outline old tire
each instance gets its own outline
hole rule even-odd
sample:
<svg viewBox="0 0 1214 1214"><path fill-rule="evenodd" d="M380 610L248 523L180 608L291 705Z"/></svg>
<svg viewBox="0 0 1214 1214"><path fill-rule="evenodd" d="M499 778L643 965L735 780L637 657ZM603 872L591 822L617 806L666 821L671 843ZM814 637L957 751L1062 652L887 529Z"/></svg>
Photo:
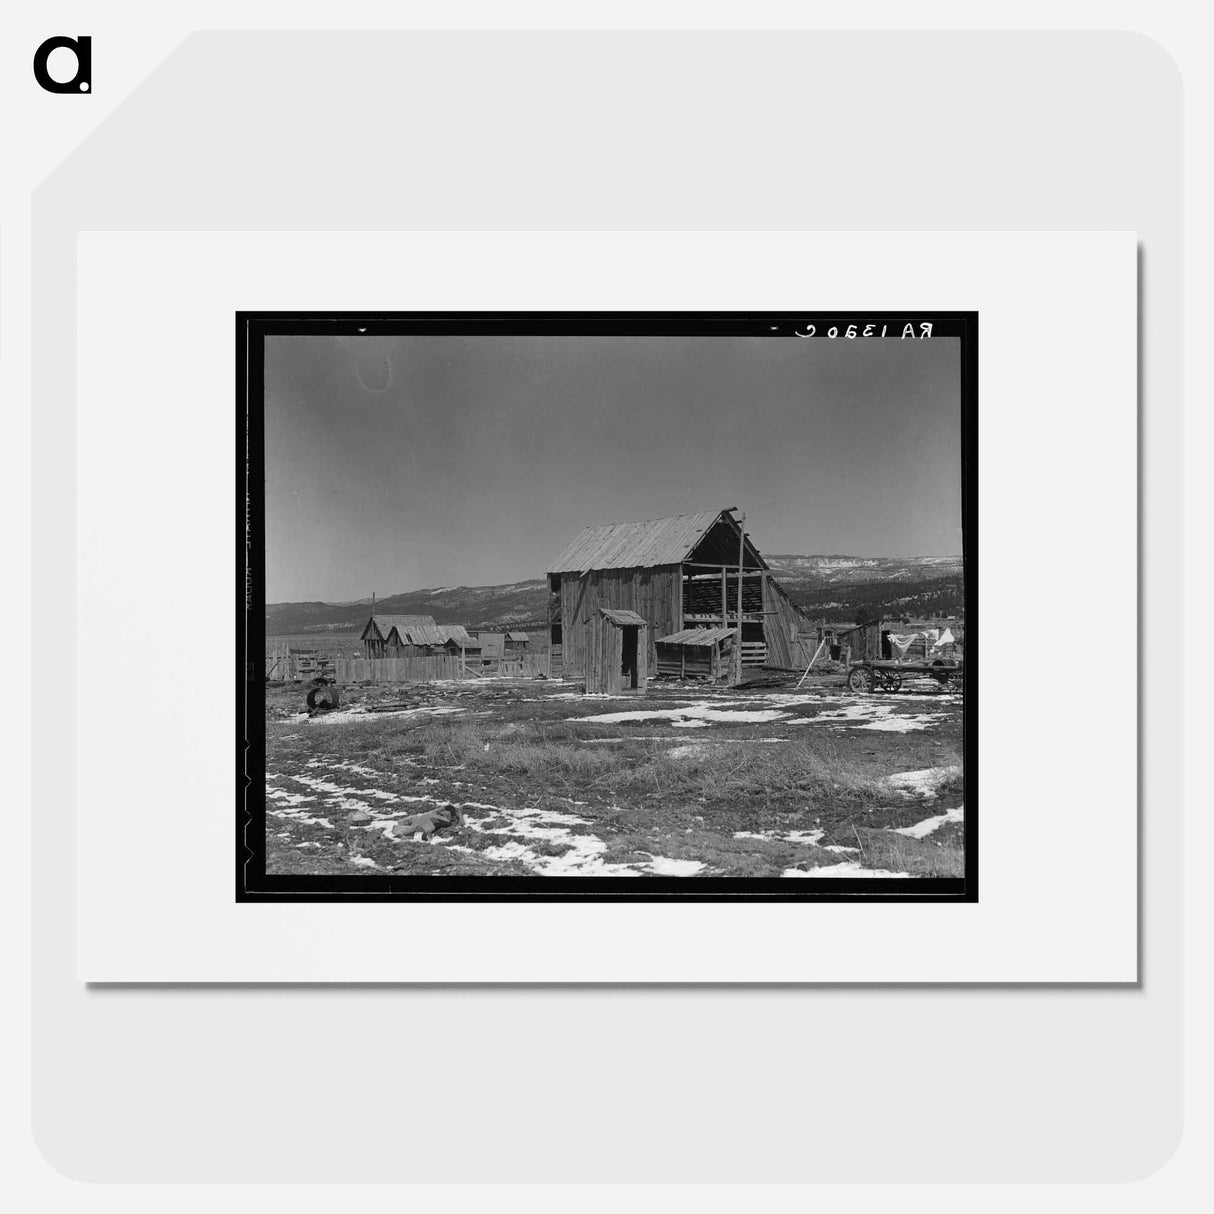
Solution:
<svg viewBox="0 0 1214 1214"><path fill-rule="evenodd" d="M848 673L847 684L849 690L859 693L867 693L873 691L873 677L872 672L868 667L856 666Z"/></svg>
<svg viewBox="0 0 1214 1214"><path fill-rule="evenodd" d="M340 700L339 692L337 686L322 686L311 689L307 696L307 707L311 710L322 708L332 709L338 707Z"/></svg>

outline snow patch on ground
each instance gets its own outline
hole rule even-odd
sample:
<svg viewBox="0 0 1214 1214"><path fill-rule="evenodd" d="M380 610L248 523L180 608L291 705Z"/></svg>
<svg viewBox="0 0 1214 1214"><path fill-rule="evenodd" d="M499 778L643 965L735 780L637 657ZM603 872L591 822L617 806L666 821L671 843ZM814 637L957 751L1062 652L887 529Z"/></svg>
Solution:
<svg viewBox="0 0 1214 1214"><path fill-rule="evenodd" d="M285 805L293 806L316 801L316 797L311 795L296 793L292 793L280 788L272 788L267 791L267 798L281 802Z"/></svg>
<svg viewBox="0 0 1214 1214"><path fill-rule="evenodd" d="M678 860L660 856L651 856L651 870L658 875L686 877L694 875L704 869L705 866L703 862L692 860Z"/></svg>
<svg viewBox="0 0 1214 1214"><path fill-rule="evenodd" d="M305 765L309 768L324 767L330 770L347 772L381 779L385 773L379 770L366 767L349 760L344 760L335 762L314 758Z"/></svg>
<svg viewBox="0 0 1214 1214"><path fill-rule="evenodd" d="M886 783L893 788L903 792L906 796L933 799L937 796L939 788L943 783L961 776L962 770L961 765L950 765L892 774L886 778Z"/></svg>
<svg viewBox="0 0 1214 1214"><path fill-rule="evenodd" d="M893 832L915 839L922 839L947 823L964 822L964 811L962 805L938 815L921 821L911 826L900 828L893 828Z"/></svg>
<svg viewBox="0 0 1214 1214"><path fill-rule="evenodd" d="M807 831L797 831L781 832L772 830L760 832L733 832L734 839L747 838L783 842L807 846L816 846L825 833L825 830Z"/></svg>
<svg viewBox="0 0 1214 1214"><path fill-rule="evenodd" d="M670 720L677 727L700 727L715 723L740 722L767 722L785 719L787 714L776 709L734 709L695 704L669 709L638 710L582 717L566 718L572 722L592 722L602 724L658 719Z"/></svg>
<svg viewBox="0 0 1214 1214"><path fill-rule="evenodd" d="M391 719L411 718L421 716L433 716L459 714L466 712L464 707L436 706L424 706L414 708L377 712L369 712L361 707L326 713L311 717L304 716L313 726L321 725L346 724Z"/></svg>
<svg viewBox="0 0 1214 1214"><path fill-rule="evenodd" d="M896 715L886 696L881 702L856 699L810 717L798 718L795 723L809 725L821 723L865 729L895 732L923 731L945 718L945 713L921 713L913 715ZM921 698L913 701L922 704Z"/></svg>
<svg viewBox="0 0 1214 1214"><path fill-rule="evenodd" d="M333 824L327 817L312 816L298 809L292 809L276 810L267 808L267 815L277 818L285 819L291 822L309 825L317 825L329 829L334 829Z"/></svg>
<svg viewBox="0 0 1214 1214"><path fill-rule="evenodd" d="M841 863L804 870L796 868L787 869L782 873L782 877L803 878L906 878L909 874L885 870L863 868L858 861L846 861Z"/></svg>
<svg viewBox="0 0 1214 1214"><path fill-rule="evenodd" d="M924 731L944 718L944 714L922 714L916 717L906 716L893 716L864 725L858 726L859 729L906 733L916 731Z"/></svg>

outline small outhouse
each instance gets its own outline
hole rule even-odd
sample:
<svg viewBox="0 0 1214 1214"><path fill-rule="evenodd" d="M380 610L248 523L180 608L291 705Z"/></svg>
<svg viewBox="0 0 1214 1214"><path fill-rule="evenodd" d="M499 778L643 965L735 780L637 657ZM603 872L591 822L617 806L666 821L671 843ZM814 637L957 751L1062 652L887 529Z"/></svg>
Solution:
<svg viewBox="0 0 1214 1214"><path fill-rule="evenodd" d="M649 638L647 622L632 610L601 608L589 617L586 624L587 634L586 693L645 692L648 673Z"/></svg>

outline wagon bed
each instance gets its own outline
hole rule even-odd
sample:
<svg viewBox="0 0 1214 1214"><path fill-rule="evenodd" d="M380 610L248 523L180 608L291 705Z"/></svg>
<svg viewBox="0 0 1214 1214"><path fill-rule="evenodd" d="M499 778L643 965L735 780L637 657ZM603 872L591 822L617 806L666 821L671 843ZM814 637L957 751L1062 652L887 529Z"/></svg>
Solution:
<svg viewBox="0 0 1214 1214"><path fill-rule="evenodd" d="M866 659L850 665L846 684L852 692L875 692L880 691L895 692L900 689L904 675L914 675L934 678L940 685L942 689L962 691L964 686L963 663L944 661L907 663L891 660L872 660Z"/></svg>

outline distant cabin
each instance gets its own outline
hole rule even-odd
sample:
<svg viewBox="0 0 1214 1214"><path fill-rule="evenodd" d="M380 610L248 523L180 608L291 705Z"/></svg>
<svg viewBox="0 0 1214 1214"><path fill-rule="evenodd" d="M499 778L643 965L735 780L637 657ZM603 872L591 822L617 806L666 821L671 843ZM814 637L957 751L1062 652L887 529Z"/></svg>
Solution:
<svg viewBox="0 0 1214 1214"><path fill-rule="evenodd" d="M393 657L459 655L464 651L475 652L474 642L462 625L430 624L395 625L385 646L385 656Z"/></svg>
<svg viewBox="0 0 1214 1214"><path fill-rule="evenodd" d="M692 628L740 630L741 660L747 666L803 667L808 659L801 636L812 635L815 624L791 599L770 573L769 567L730 509L638 522L588 526L548 568L550 640L553 668L570 677L588 676L589 628L602 609L632 611L644 621L647 650L644 666L648 672L672 671L675 654L668 648L659 662L656 644L675 645L668 639ZM680 654L681 669L689 655L696 665L702 655ZM719 663L724 640L716 642ZM739 614L739 575L741 582L741 610ZM605 671L595 681L609 677Z"/></svg>
<svg viewBox="0 0 1214 1214"><path fill-rule="evenodd" d="M401 655L388 652L389 642L394 630L401 634L411 628L436 626L433 617L425 615L372 615L360 636L366 657L371 658L380 658ZM399 646L399 636L394 643Z"/></svg>
<svg viewBox="0 0 1214 1214"><path fill-rule="evenodd" d="M519 652L527 650L529 643L529 636L524 632L506 632L505 637L504 646L506 651L514 651Z"/></svg>

